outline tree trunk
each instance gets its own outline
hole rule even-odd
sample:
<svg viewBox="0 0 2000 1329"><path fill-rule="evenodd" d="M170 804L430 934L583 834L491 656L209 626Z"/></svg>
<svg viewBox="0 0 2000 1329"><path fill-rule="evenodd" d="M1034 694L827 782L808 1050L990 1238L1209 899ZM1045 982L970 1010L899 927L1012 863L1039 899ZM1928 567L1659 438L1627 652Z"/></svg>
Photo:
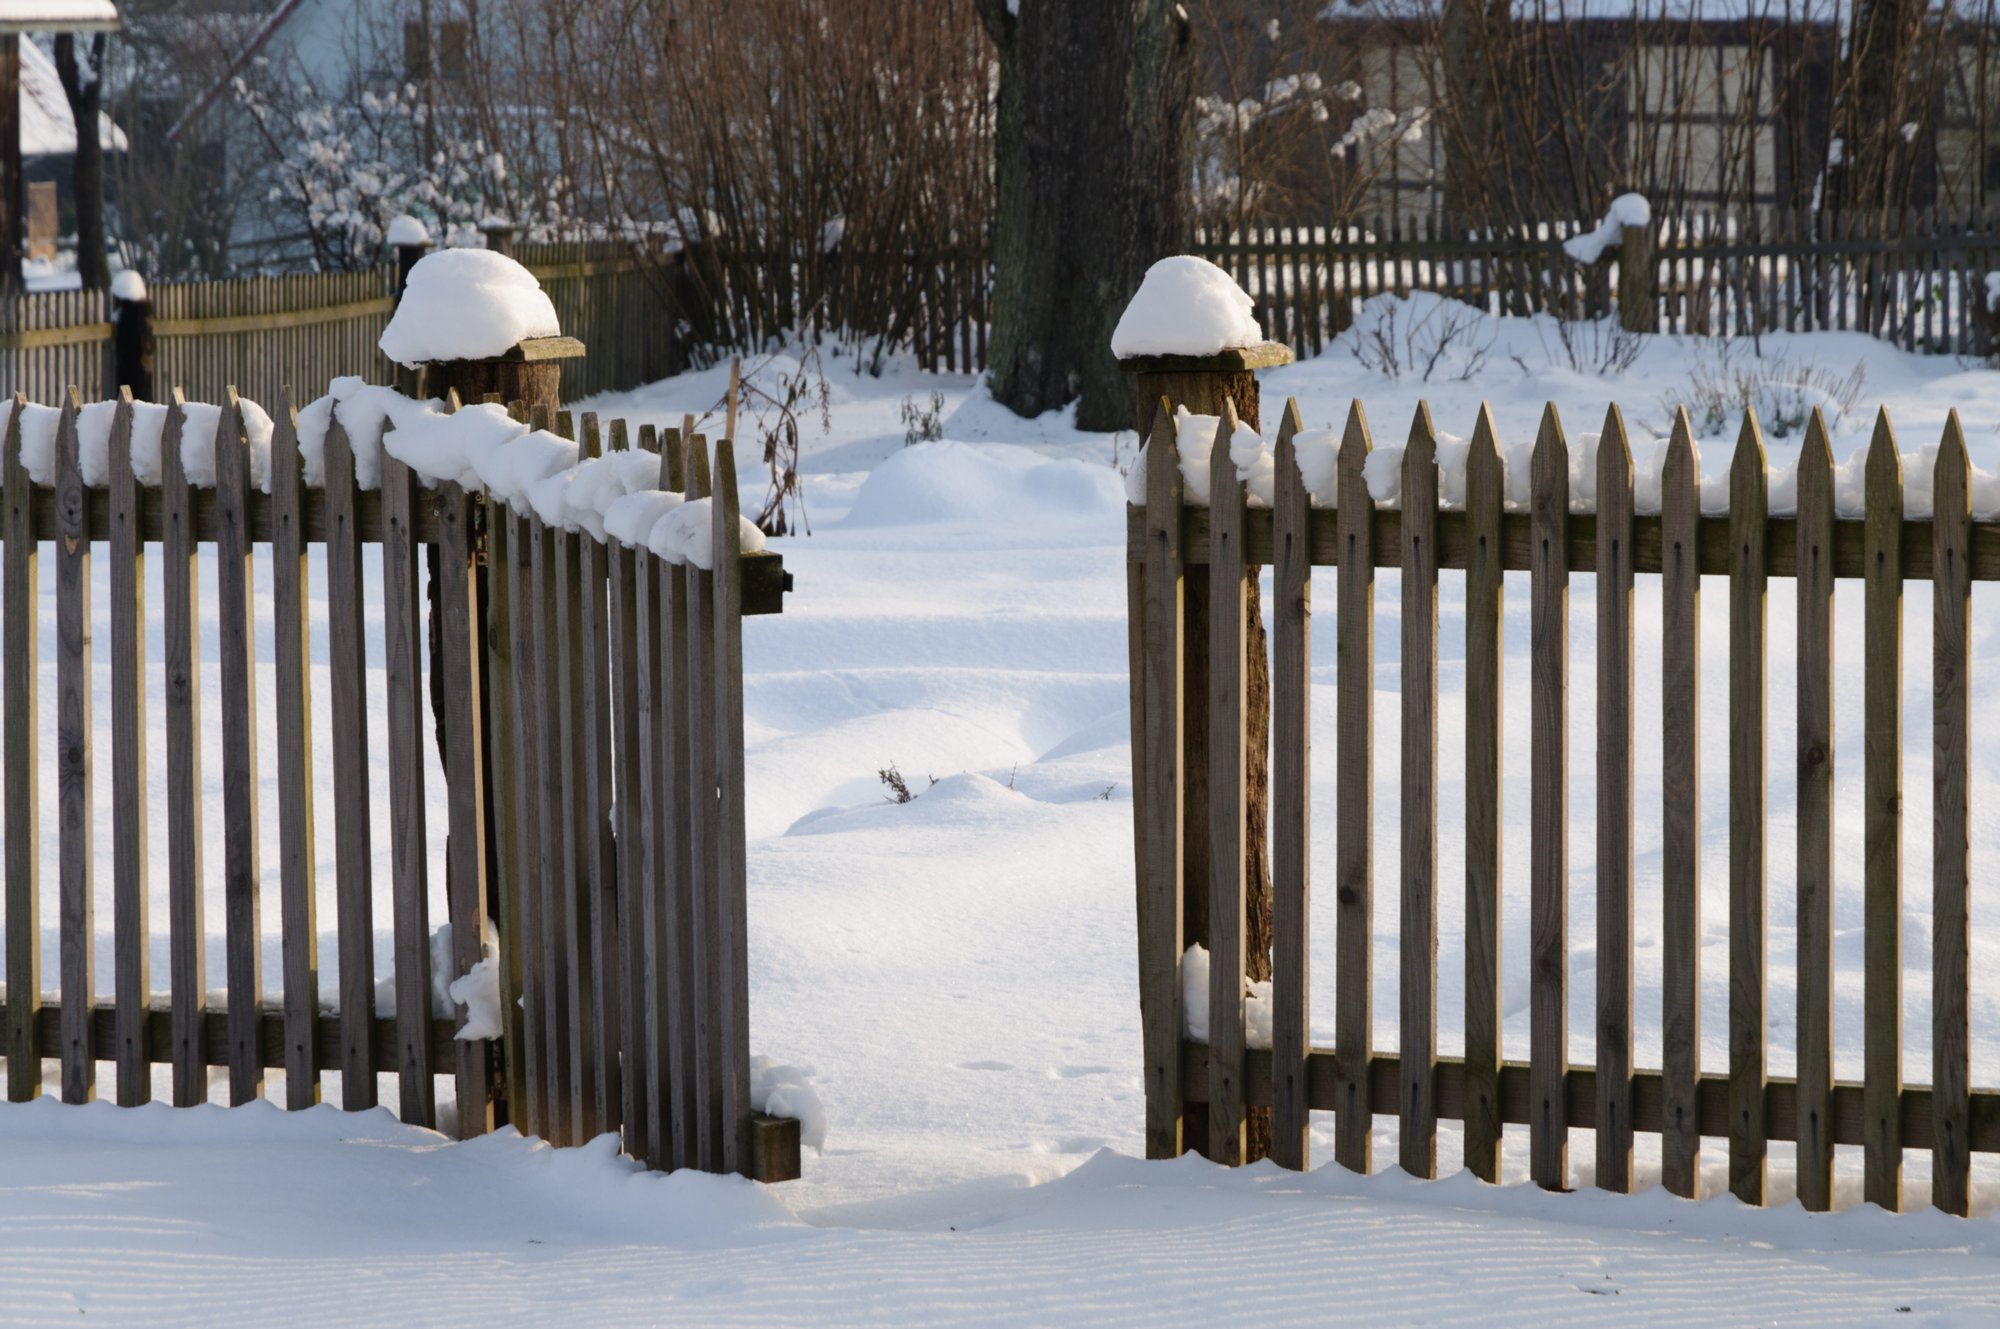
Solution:
<svg viewBox="0 0 2000 1329"><path fill-rule="evenodd" d="M1444 206L1447 217L1462 222L1488 225L1511 219L1506 190L1501 187L1499 176L1508 131L1500 113L1503 104L1500 77L1513 0L1444 0L1439 33L1441 86L1438 99L1445 104L1445 123L1439 126L1444 152Z"/></svg>
<svg viewBox="0 0 2000 1329"><path fill-rule="evenodd" d="M1832 127L1841 144L1839 161L1828 161L1823 200L1828 211L1859 211L1874 235L1879 224L1908 203L1909 164L1917 145L1902 138L1904 124L1929 117L1918 116L1911 81L1916 72L1915 52L1925 19L1926 0L1856 0L1842 77L1844 86L1837 95Z"/></svg>
<svg viewBox="0 0 2000 1329"><path fill-rule="evenodd" d="M998 48L1000 72L996 121L993 327L988 360L992 395L1021 415L1032 416L1078 402L1078 427L1100 430L1124 429L1130 422L1130 388L1109 351L1116 320L1152 262L1185 250L1190 234L1188 162L1192 128L1193 63L1189 24L1174 0L1021 0L1014 15L1005 0L976 0L977 10Z"/></svg>
<svg viewBox="0 0 2000 1329"><path fill-rule="evenodd" d="M59 75L76 128L76 148L73 160L73 182L77 220L77 267L80 285L85 289L100 289L110 285L104 214L104 170L100 123L102 95L102 67L107 37L101 33L92 38L88 70L81 68L76 57L74 34L60 34L56 39L56 59Z"/></svg>

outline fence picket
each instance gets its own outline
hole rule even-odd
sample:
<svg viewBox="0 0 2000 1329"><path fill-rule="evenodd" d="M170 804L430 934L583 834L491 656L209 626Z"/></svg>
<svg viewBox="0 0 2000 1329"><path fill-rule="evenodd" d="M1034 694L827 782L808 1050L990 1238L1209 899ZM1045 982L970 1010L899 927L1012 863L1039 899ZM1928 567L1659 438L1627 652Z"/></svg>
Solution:
<svg viewBox="0 0 2000 1329"><path fill-rule="evenodd" d="M1310 500L1298 468L1294 441L1303 426L1296 401L1288 399L1280 420L1275 450L1271 703L1271 862L1273 913L1272 997L1273 1003L1273 1159L1282 1166L1304 1171L1310 1164L1310 1120L1308 1074L1310 990L1310 874L1309 835L1311 608Z"/></svg>
<svg viewBox="0 0 2000 1329"><path fill-rule="evenodd" d="M672 1128L672 1155L675 1166L699 1166L699 1093L700 1031L696 1009L696 948L691 783L691 720L683 697L691 684L688 629L688 568L657 561L654 566L658 597L658 632L655 639L661 663L656 694L657 767L661 775L655 808L663 836L653 938L668 967L656 995L662 1007L661 1036L665 1039L670 1109L665 1115ZM670 491L687 493L690 487L687 439L691 430L667 430L662 449L662 475Z"/></svg>
<svg viewBox="0 0 2000 1329"><path fill-rule="evenodd" d="M150 811L147 796L144 565L144 543L140 534L141 500L131 455L133 400L128 388L119 392L109 440L110 594L113 799L124 815L113 818L113 861L115 1049L118 1105L135 1107L151 1100L151 1068L145 1044L145 1024L150 1002L149 964L147 824Z"/></svg>
<svg viewBox="0 0 2000 1329"><path fill-rule="evenodd" d="M712 575L690 566L686 569L683 640L687 654L682 687L688 731L687 783L682 792L687 811L690 852L687 904L691 906L683 921L692 944L693 1005L691 1011L697 1051L693 1078L696 1085L694 1167L720 1171L723 1156L722 1125L724 1063L715 983L719 965L716 949L716 843L707 813L712 802L716 776L713 698L714 639L712 609ZM686 459L687 498L691 501L712 497L706 438L688 431L682 436Z"/></svg>
<svg viewBox="0 0 2000 1329"><path fill-rule="evenodd" d="M42 1065L38 1037L41 996L39 709L39 547L33 523L33 492L22 456L25 398L17 392L7 418L0 477L0 614L4 614L4 653L0 655L4 676L5 921L9 991L7 1046L9 1102L30 1101L42 1093Z"/></svg>
<svg viewBox="0 0 2000 1329"><path fill-rule="evenodd" d="M1814 410L1798 465L1797 645L1798 765L1797 933L1797 1123L1796 1170L1799 1199L1808 1211L1831 1209L1834 1153L1832 1131L1833 1053L1832 1014L1833 570L1835 504L1832 457L1823 419Z"/></svg>
<svg viewBox="0 0 2000 1329"><path fill-rule="evenodd" d="M1437 604L1438 584L1436 439L1428 407L1419 403L1403 456L1400 578L1402 591L1401 677L1402 703L1401 732L1400 1044L1399 1139L1400 1165L1409 1174L1430 1179L1436 1174L1437 744Z"/></svg>
<svg viewBox="0 0 2000 1329"><path fill-rule="evenodd" d="M725 1059L723 1087L724 1171L751 1172L749 995L744 802L741 609L742 601L741 536L737 477L732 439L725 437L716 443L712 531L715 711L718 738L714 812L716 827L722 976L717 985ZM950 347L949 325L945 325L945 346Z"/></svg>
<svg viewBox="0 0 2000 1329"><path fill-rule="evenodd" d="M591 1136L620 1129L621 1083L615 1048L620 1044L618 993L622 984L617 923L618 897L611 819L612 766L610 728L606 545L587 533L574 536L578 555L578 690L580 754L579 829L587 930L583 943L589 959L585 969L590 1031L587 1063L595 1109L588 1119ZM584 413L580 420L580 458L601 457L602 442L596 413Z"/></svg>
<svg viewBox="0 0 2000 1329"><path fill-rule="evenodd" d="M1730 855L1729 1168L1732 1193L1748 1204L1764 1203L1766 1166L1766 827L1767 807L1765 740L1767 463L1762 436L1753 412L1745 414L1731 471L1730 670Z"/></svg>
<svg viewBox="0 0 2000 1329"><path fill-rule="evenodd" d="M222 722L224 878L228 1048L232 1106L261 1097L264 1079L260 1040L262 991L259 858L256 801L257 796L255 674L250 664L254 612L251 539L248 524L249 463L247 438L238 397L232 388L218 419L214 448L218 610Z"/></svg>
<svg viewBox="0 0 2000 1329"><path fill-rule="evenodd" d="M1621 412L1613 405L1607 413L1596 456L1597 682L1596 860L1597 946L1596 1096L1595 1173L1598 1187L1624 1193L1632 1188L1633 1120L1632 1090L1633 1040L1632 908L1633 904L1633 463Z"/></svg>
<svg viewBox="0 0 2000 1329"><path fill-rule="evenodd" d="M483 737L477 720L483 660L474 596L473 499L458 484L445 484L438 489L439 564L443 583L438 600L446 705L442 722L447 792L447 895L451 925L453 979L463 978L483 960L487 912ZM453 1040L458 1138L465 1139L493 1129L493 1082L486 1040ZM459 1029L465 1025L464 1002L460 1002Z"/></svg>
<svg viewBox="0 0 2000 1329"><path fill-rule="evenodd" d="M558 567L559 533L533 515L529 519L535 609L533 629L542 648L531 697L534 704L534 746L540 758L538 795L529 814L535 819L539 871L531 885L538 905L528 911L530 924L538 926L542 990L542 1053L545 1117L539 1124L552 1144L578 1143L574 1101L576 1077L569 1043L571 972L565 929L568 872L566 859L563 704L560 688L561 656L564 641L557 613L562 584Z"/></svg>
<svg viewBox="0 0 2000 1329"><path fill-rule="evenodd" d="M650 801L641 793L640 753L646 732L639 710L639 693L644 684L639 675L640 649L635 636L639 603L635 583L639 561L630 547L607 540L604 549L608 588L608 653L615 732L613 777L615 825L616 937L620 950L618 1029L622 1030L619 1113L627 1155L642 1159L649 1158L648 1081L656 1073L642 992L645 970L657 958L645 942L643 890L647 884ZM610 421L611 451L626 452L625 420Z"/></svg>
<svg viewBox="0 0 2000 1329"><path fill-rule="evenodd" d="M1372 539L1372 503L1363 469L1372 446L1360 401L1351 404L1338 456L1336 533L1339 555L1337 594L1337 708L1336 971L1336 1162L1353 1172L1370 1172L1372 1121L1371 1071L1372 1025L1372 754L1374 557Z"/></svg>
<svg viewBox="0 0 2000 1329"><path fill-rule="evenodd" d="M80 465L77 417L81 404L73 388L63 404L55 448L57 643L56 745L60 986L61 1090L64 1103L84 1103L95 1096L94 985L94 844L93 817L90 550L85 494Z"/></svg>
<svg viewBox="0 0 2000 1329"><path fill-rule="evenodd" d="M1183 956L1182 869L1183 579L1181 560L1183 485L1174 422L1169 403L1162 398L1146 449L1144 706L1147 806L1143 857L1146 875L1138 900L1141 1005L1145 1058L1147 1158L1174 1158L1182 1152L1182 1021L1179 971Z"/></svg>
<svg viewBox="0 0 2000 1329"><path fill-rule="evenodd" d="M1699 782L1699 522L1698 469L1687 412L1677 409L1662 481L1662 738L1663 742L1662 859L1663 1074L1662 1133L1662 1183L1674 1194L1696 1199L1700 1187L1699 1038L1700 861Z"/></svg>
<svg viewBox="0 0 2000 1329"><path fill-rule="evenodd" d="M184 400L180 388L170 392L161 443L161 478L164 681L173 1102L179 1108L207 1101L208 1069L203 1033L206 1010L204 872L204 839L201 819L199 561L193 498L183 463Z"/></svg>
<svg viewBox="0 0 2000 1329"><path fill-rule="evenodd" d="M1866 463L1864 733L1864 1199L1892 1212L1899 1210L1902 1172L1901 1109L1901 848L1902 523L1903 509L1901 463L1886 410L1878 416Z"/></svg>
<svg viewBox="0 0 2000 1329"><path fill-rule="evenodd" d="M1531 461L1531 919L1530 1000L1531 1022L1530 1114L1531 1177L1545 1189L1567 1189L1567 1116L1565 1090L1567 1063L1567 587L1568 460L1559 419L1552 404L1544 413Z"/></svg>
<svg viewBox="0 0 2000 1329"><path fill-rule="evenodd" d="M328 662L331 696L336 851L335 865L340 1007L342 1106L351 1111L375 1106L377 1100L374 1039L373 859L370 826L368 735L365 691L366 651L354 455L351 442L336 413L325 433L322 464L326 550Z"/></svg>
<svg viewBox="0 0 2000 1329"><path fill-rule="evenodd" d="M275 712L278 783L285 1068L287 1106L294 1109L312 1106L321 1098L315 1039L318 1004L317 926L311 745L308 622L305 610L307 570L302 481L294 415L287 397L280 405L270 451Z"/></svg>
<svg viewBox="0 0 2000 1329"><path fill-rule="evenodd" d="M383 616L391 813L390 824L399 1114L403 1120L430 1127L436 1120L430 1033L432 1011L426 808L422 754L422 657L424 630L420 617L419 556L415 526L416 480L409 467L384 447L381 462Z"/></svg>
<svg viewBox="0 0 2000 1329"><path fill-rule="evenodd" d="M1210 1078L1208 1158L1229 1166L1245 1161L1244 1008L1246 873L1243 792L1247 768L1246 675L1242 665L1246 628L1245 488L1237 473L1229 445L1238 424L1233 404L1226 403L1218 420L1210 455L1210 629L1207 708L1211 730L1208 745L1210 849L1209 932L1209 1058Z"/></svg>
<svg viewBox="0 0 2000 1329"><path fill-rule="evenodd" d="M1466 1167L1485 1182L1499 1181L1502 1137L1500 1086L1502 1012L1500 978L1501 823L1500 819L1504 576L1502 543L1504 476L1491 409L1482 403L1467 458L1466 685L1465 1031L1464 1148Z"/></svg>
<svg viewBox="0 0 2000 1329"><path fill-rule="evenodd" d="M1935 470L1933 532L1934 541L1933 772L1934 787L1932 1116L1933 1202L1942 1211L1963 1216L1970 1210L1969 931L1969 831L1968 827L1970 634L1969 630L1970 476L1963 434L1955 410L1945 426Z"/></svg>

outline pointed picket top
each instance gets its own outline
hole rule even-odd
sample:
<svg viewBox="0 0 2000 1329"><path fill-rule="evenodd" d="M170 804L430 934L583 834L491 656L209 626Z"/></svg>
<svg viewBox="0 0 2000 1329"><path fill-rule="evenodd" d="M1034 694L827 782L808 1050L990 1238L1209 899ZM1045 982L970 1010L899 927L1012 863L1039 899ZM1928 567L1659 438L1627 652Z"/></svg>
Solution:
<svg viewBox="0 0 2000 1329"><path fill-rule="evenodd" d="M1372 440L1363 405L1358 397L1351 401L1350 409L1345 424L1339 454L1339 466L1344 470L1349 463L1350 450L1358 450L1359 460L1354 463L1358 466L1372 449Z"/></svg>
<svg viewBox="0 0 2000 1329"><path fill-rule="evenodd" d="M739 502L732 442L727 436L715 443L713 517L711 524L711 541L712 569L721 570L733 567L740 554ZM586 431L595 434L597 421L594 413L584 416Z"/></svg>
<svg viewBox="0 0 2000 1329"><path fill-rule="evenodd" d="M1753 407L1745 411L1731 467L1730 491L1732 516L1761 523L1768 511L1768 459L1762 431Z"/></svg>
<svg viewBox="0 0 2000 1329"><path fill-rule="evenodd" d="M1798 463L1798 485L1802 509L1808 485L1823 487L1828 496L1827 507L1831 511L1831 493L1833 482L1833 461L1829 436L1820 408L1814 407L1809 418Z"/></svg>
<svg viewBox="0 0 2000 1329"><path fill-rule="evenodd" d="M1478 411L1468 453L1468 468L1475 458L1488 459L1497 464L1500 459L1497 426L1489 402L1482 401Z"/></svg>
<svg viewBox="0 0 2000 1329"><path fill-rule="evenodd" d="M1163 511L1177 509L1183 501L1182 477L1177 445L1177 430L1168 400L1163 395L1146 451L1147 462L1146 507Z"/></svg>
<svg viewBox="0 0 2000 1329"><path fill-rule="evenodd" d="M1871 500L1878 486L1892 486L1900 493L1903 479L1901 459L1890 418L1885 406L1879 409L1871 439L1866 464L1866 486Z"/></svg>
<svg viewBox="0 0 2000 1329"><path fill-rule="evenodd" d="M267 461L273 494L277 493L280 486L297 487L301 484L301 464L296 431L296 410L292 407L288 386L280 391L280 408L274 415L274 427L269 457Z"/></svg>
<svg viewBox="0 0 2000 1329"><path fill-rule="evenodd" d="M670 492L684 493L686 472L683 442L684 434L681 429L669 426L662 431L659 440L659 449L661 458L660 487Z"/></svg>
<svg viewBox="0 0 2000 1329"><path fill-rule="evenodd" d="M1435 430L1427 401L1420 400L1413 415L1403 459L1402 492L1406 497L1427 487L1435 504L1436 493L1436 453ZM1427 481L1419 470L1424 467L1430 468L1431 475Z"/></svg>
<svg viewBox="0 0 2000 1329"><path fill-rule="evenodd" d="M1233 402L1225 400L1218 418L1210 450L1209 467L1209 484L1210 506L1212 510L1231 504L1241 507L1245 501L1244 487L1231 454L1231 443L1238 427L1238 416Z"/></svg>
<svg viewBox="0 0 2000 1329"><path fill-rule="evenodd" d="M1953 409L1949 413L1942 435L1934 473L1934 513L1941 517L1947 510L1947 496L1954 515L1964 518L1970 510L1969 460L1958 413Z"/></svg>
<svg viewBox="0 0 2000 1329"><path fill-rule="evenodd" d="M1597 491L1599 507L1603 511L1606 494L1624 495L1623 510L1629 514L1634 473L1629 439L1620 408L1614 403L1608 407L1599 442L1597 461Z"/></svg>
<svg viewBox="0 0 2000 1329"><path fill-rule="evenodd" d="M1358 398L1351 403L1336 461L1336 507L1346 507L1351 503L1371 508L1373 501L1368 491L1364 471L1367 457L1372 450L1372 440L1362 404Z"/></svg>
<svg viewBox="0 0 2000 1329"><path fill-rule="evenodd" d="M1558 517L1567 515L1568 497L1568 457L1566 444L1557 409L1552 401L1545 406L1531 457L1531 509L1538 508L1545 500L1556 499L1560 504L1557 513Z"/></svg>
<svg viewBox="0 0 2000 1329"><path fill-rule="evenodd" d="M1290 505L1309 507L1310 500L1303 491L1303 480L1297 465L1295 437L1303 428L1302 417L1295 398L1288 398L1281 414L1273 455L1275 476L1274 495L1274 508L1283 511Z"/></svg>
<svg viewBox="0 0 2000 1329"><path fill-rule="evenodd" d="M182 450L185 400L182 388L172 388L163 427L160 460L161 488L185 485L184 460ZM384 452L385 462L389 459Z"/></svg>

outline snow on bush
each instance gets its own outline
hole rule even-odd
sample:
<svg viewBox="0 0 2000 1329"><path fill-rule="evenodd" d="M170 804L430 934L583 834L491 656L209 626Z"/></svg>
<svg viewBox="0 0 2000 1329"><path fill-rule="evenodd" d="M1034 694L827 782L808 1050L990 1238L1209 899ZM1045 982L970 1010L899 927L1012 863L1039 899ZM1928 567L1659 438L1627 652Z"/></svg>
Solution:
<svg viewBox="0 0 2000 1329"><path fill-rule="evenodd" d="M751 1073L751 1105L754 1111L772 1116L793 1118L799 1121L801 1144L823 1154L827 1132L827 1119L824 1107L811 1084L811 1073L808 1069L778 1063L768 1056L753 1055Z"/></svg>
<svg viewBox="0 0 2000 1329"><path fill-rule="evenodd" d="M429 254L412 266L404 293L378 345L390 360L411 367L430 362L498 357L523 340L560 335L555 308L530 271L510 258L484 249L448 249Z"/></svg>
<svg viewBox="0 0 2000 1329"><path fill-rule="evenodd" d="M1223 269L1205 258L1184 255L1161 259L1150 268L1114 330L1110 349L1117 358L1161 355L1208 356L1230 349L1257 345L1265 339L1254 316L1252 300Z"/></svg>
<svg viewBox="0 0 2000 1329"><path fill-rule="evenodd" d="M1644 227L1651 223L1651 209L1647 199L1638 193L1627 193L1614 198L1595 230L1574 236L1563 242L1563 250L1573 261L1589 266L1599 261L1607 250L1620 244L1624 229Z"/></svg>
<svg viewBox="0 0 2000 1329"><path fill-rule="evenodd" d="M1207 1044L1210 1038L1210 957L1204 946L1197 944L1186 948L1181 965L1182 999L1186 1038L1194 1042ZM1272 1009L1271 983L1267 980L1245 983L1245 1028L1246 1046L1255 1049L1269 1049L1272 1045Z"/></svg>
<svg viewBox="0 0 2000 1329"><path fill-rule="evenodd" d="M498 980L499 943L493 920L486 919L482 936L482 958L464 977L456 977L452 924L440 924L430 936L431 978L433 1015L438 1018L454 1018L461 1003L467 1008L466 1024L455 1037L469 1041L500 1037L503 1025Z"/></svg>

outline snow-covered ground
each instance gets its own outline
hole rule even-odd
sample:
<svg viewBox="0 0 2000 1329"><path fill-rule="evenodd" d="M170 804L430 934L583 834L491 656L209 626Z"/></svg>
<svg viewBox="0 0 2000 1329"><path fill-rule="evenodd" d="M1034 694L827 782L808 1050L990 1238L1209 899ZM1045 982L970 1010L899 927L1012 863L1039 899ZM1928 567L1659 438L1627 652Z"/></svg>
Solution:
<svg viewBox="0 0 2000 1329"><path fill-rule="evenodd" d="M1578 1320L1992 1323L2000 1314L1998 1220L1746 1210L1728 1198L1564 1196L1446 1181L1136 1162L1140 1125L1120 475L1135 442L1006 414L968 377L856 374L830 357L831 432L806 422L805 494L813 535L774 541L798 581L783 616L746 623L753 1038L757 1051L810 1067L831 1119L828 1148L775 1193L725 1179L639 1177L603 1148L556 1152L511 1136L457 1146L375 1114L0 1108L0 1320L457 1322L910 1323L1520 1322ZM1420 398L1457 434L1490 399L1505 442L1527 436L1552 397L1574 437L1622 403L1637 455L1666 430L1668 399L1748 374L1761 407L1834 400L1863 365L1853 410L1832 422L1837 460L1865 443L1876 403L1888 403L1906 453L1934 441L1948 408L1959 409L1976 463L2000 469L2000 375L1842 335L1765 339L1762 359L1659 339L1622 375L1581 370L1546 325L1483 324L1443 349L1440 373L1474 368L1470 382L1387 378L1343 344L1313 362L1263 375L1266 424L1296 394L1309 427L1337 426L1359 394L1381 443L1398 442ZM1906 597L1906 1076L1929 1080L1929 595ZM1843 1078L1860 1073L1858 588L1840 597L1835 1014ZM1771 594L1771 1055L1776 1074L1792 1068L1790 604L1785 582ZM1711 593L1704 623L1705 1059L1725 1064L1725 605ZM1396 1046L1396 576L1377 588L1377 1047ZM1572 1057L1593 1055L1592 788L1580 774L1572 789ZM1509 1055L1526 1055L1526 793L1508 782L1504 990ZM2000 1084L2000 889L1975 865L1974 1081ZM1659 1064L1656 817L1639 817L1637 1059ZM722 368L581 405L658 424L711 407L727 383ZM1590 770L1594 600L1582 575L1571 582L1575 770ZM1526 581L1509 584L1507 761L1526 770ZM1455 893L1442 892L1440 930L1441 1049L1457 1051L1463 935ZM1455 573L1441 587L1442 744L1452 752L1463 641ZM1331 691L1316 705L1315 862L1331 862L1334 782ZM1315 918L1315 1030L1331 1042L1332 892L1321 890ZM1641 683L1638 805L1657 808L1658 703ZM1461 798L1447 759L1440 813L1441 879L1459 871ZM937 392L940 441L906 446L905 403L926 411ZM1704 471L1727 467L1734 421L1702 428ZM1657 659L1657 599L1641 584L1641 670ZM1975 818L1974 865L2000 862L2000 828ZM1976 789L2000 789L2000 754L1974 751ZM1980 1161L1977 1208L2000 1202L2000 1166ZM1773 1192L1789 1198L1789 1146L1773 1146ZM879 772L894 767L917 798L889 803ZM1589 1137L1572 1141L1573 1182L1589 1184ZM2000 626L2000 600L1980 589L1973 621ZM1856 1199L1859 1161L1843 1152L1843 1204ZM1913 1204L1928 1193L1922 1154L1907 1171ZM1509 1175L1525 1172L1525 1140L1509 1136ZM1979 660L2000 648L1992 625L1974 634ZM1770 440L1774 463L1797 451L1797 432ZM2000 718L1975 676L1976 721ZM1444 1130L1441 1169L1457 1170L1457 1135ZM1375 1157L1394 1158L1384 1120ZM1314 682L1333 687L1330 650ZM746 466L745 507L762 496Z"/></svg>

